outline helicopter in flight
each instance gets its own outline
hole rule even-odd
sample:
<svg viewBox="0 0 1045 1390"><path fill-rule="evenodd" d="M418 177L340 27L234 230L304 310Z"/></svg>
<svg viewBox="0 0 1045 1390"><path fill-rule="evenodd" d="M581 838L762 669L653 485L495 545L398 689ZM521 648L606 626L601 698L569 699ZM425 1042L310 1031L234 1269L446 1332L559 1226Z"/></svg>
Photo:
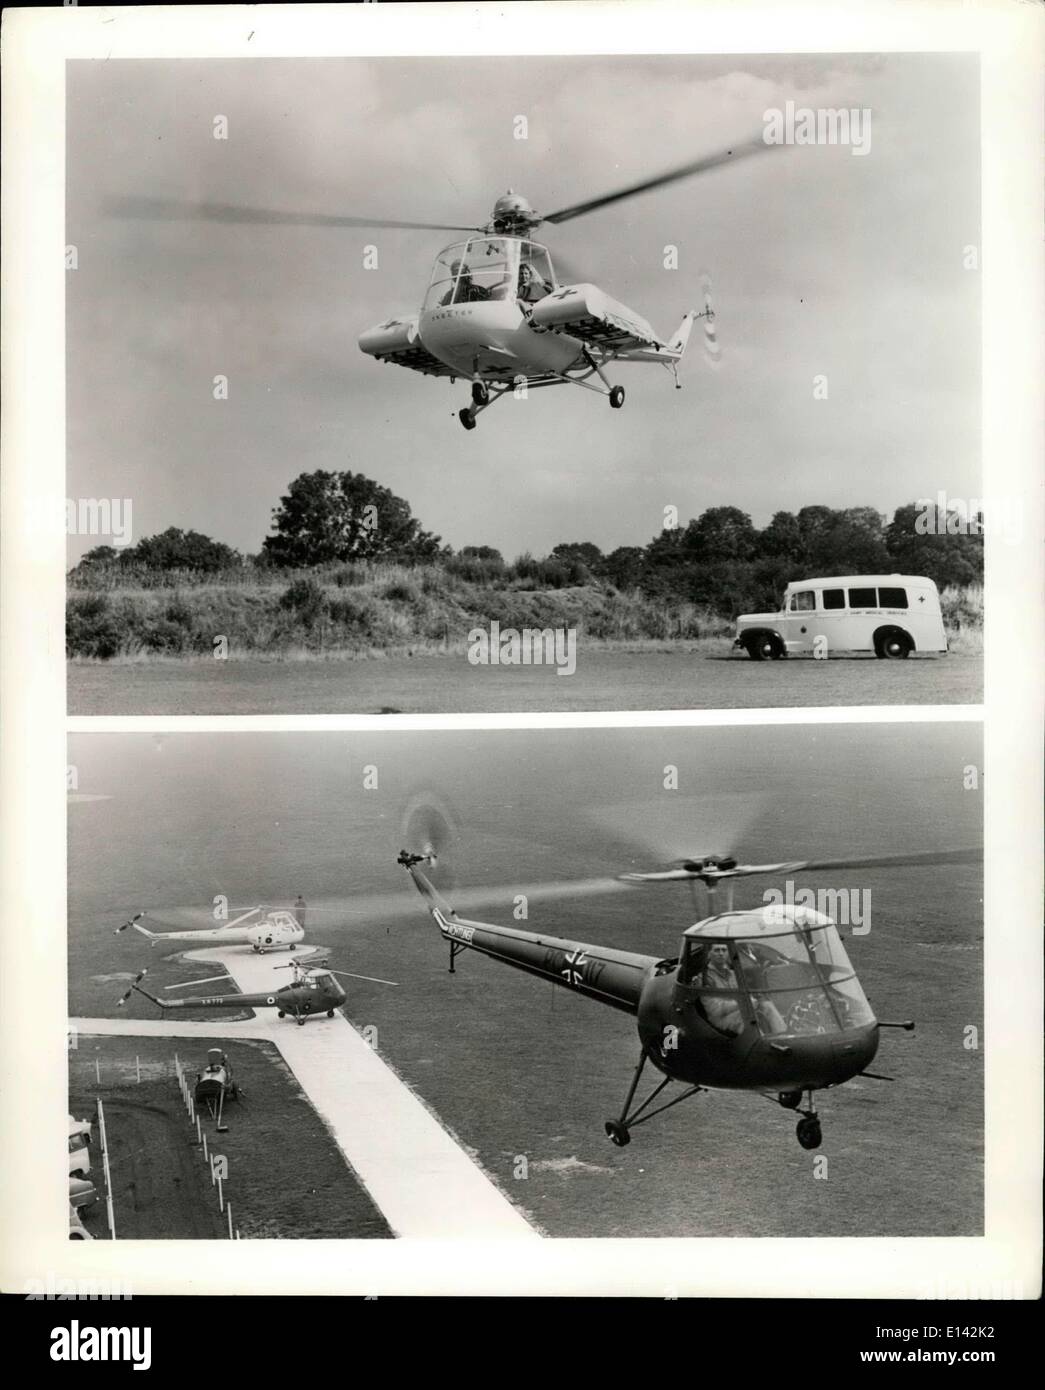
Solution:
<svg viewBox="0 0 1045 1390"><path fill-rule="evenodd" d="M291 949L304 940L304 928L294 913L286 909L269 909L259 906L247 910L220 927L156 932L141 924L150 915L143 909L113 930L116 936L131 927L147 938L152 946L162 942L184 941L194 943L213 943L225 945L249 944L254 952L261 954L284 947ZM261 915L261 921L249 921Z"/></svg>
<svg viewBox="0 0 1045 1390"><path fill-rule="evenodd" d="M422 305L417 312L393 316L361 334L357 346L370 357L427 375L469 381L472 402L457 413L463 428L474 430L478 415L507 393L569 383L605 396L614 410L624 406L625 389L609 380L605 370L617 362L653 363L670 370L679 388L678 367L686 350L694 322L703 319L706 351L713 362L719 353L709 281L704 277L702 307L686 312L672 337L661 338L644 317L590 282L558 273L549 250L532 235L544 223L557 226L619 202L773 148L761 135L616 190L548 213L537 212L523 195L511 189L496 200L489 221L481 226L454 225L134 197L109 200L116 215L141 219L198 219L233 224L452 231L467 234L438 253Z"/></svg>
<svg viewBox="0 0 1045 1390"><path fill-rule="evenodd" d="M678 956L663 958L460 917L424 872L436 866L450 829L436 813L430 817L420 853L402 849L396 861L408 871L450 950L450 971L461 951L472 950L636 1018L640 1056L619 1115L605 1122L605 1134L618 1148L629 1144L634 1127L707 1090L740 1090L766 1095L799 1116L795 1134L803 1149L818 1149L823 1139L814 1093L836 1087L857 1076L891 1080L868 1070L877 1053L881 1028L914 1029L913 1021L887 1022L875 1017L831 917L809 906L783 902L734 911L733 884L741 877L798 873L805 870L975 863L979 856L972 850L914 853L754 865L740 864L733 856L707 855L684 859L663 870L620 875L625 884L686 881L701 891L706 914L683 932ZM662 1078L640 1104L633 1103L647 1062ZM654 1104L673 1082L684 1089L658 1105Z"/></svg>
<svg viewBox="0 0 1045 1390"><path fill-rule="evenodd" d="M117 1002L122 1007L133 991L139 993L163 1010L194 1008L276 1008L278 1018L292 1017L299 1026L304 1026L308 1019L324 1014L333 1019L335 1011L348 997L337 977L357 978L385 984L396 983L330 969L325 956L310 957L310 964L298 959L274 968L293 970L291 982L270 993L264 992L189 997L176 999L160 998L144 988L141 983L149 971L142 970ZM222 975L189 982L190 987L229 977Z"/></svg>

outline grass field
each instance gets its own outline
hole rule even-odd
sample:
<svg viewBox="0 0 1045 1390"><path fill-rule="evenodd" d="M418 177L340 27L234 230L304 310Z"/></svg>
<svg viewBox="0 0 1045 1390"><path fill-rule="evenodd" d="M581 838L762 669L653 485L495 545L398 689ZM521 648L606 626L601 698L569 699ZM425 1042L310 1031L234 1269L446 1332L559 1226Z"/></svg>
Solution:
<svg viewBox="0 0 1045 1390"><path fill-rule="evenodd" d="M173 1065L176 1051L191 1078L204 1062L207 1040L83 1037L70 1055L70 1114L94 1122L98 1096L103 1100L109 1143L117 1239L210 1239L227 1237L227 1228L181 1099ZM361 1238L390 1236L386 1225L275 1049L263 1041L221 1042L245 1097L227 1109L228 1132L219 1136L211 1119L203 1120L210 1152L224 1154L230 1169L223 1193L233 1207L234 1223L242 1238ZM85 1213L85 1224L96 1238L107 1237L100 1153L95 1124L91 1175L99 1190L99 1202Z"/></svg>
<svg viewBox="0 0 1045 1390"><path fill-rule="evenodd" d="M560 677L552 667L475 667L462 655L395 657L366 660L295 661L180 659L129 663L71 662L67 674L68 710L71 715L416 713L719 708L729 709L848 705L981 703L983 696L982 660L976 655L925 656L894 663L861 657L757 663L729 652L729 642L717 641L638 650L580 647L575 674Z"/></svg>

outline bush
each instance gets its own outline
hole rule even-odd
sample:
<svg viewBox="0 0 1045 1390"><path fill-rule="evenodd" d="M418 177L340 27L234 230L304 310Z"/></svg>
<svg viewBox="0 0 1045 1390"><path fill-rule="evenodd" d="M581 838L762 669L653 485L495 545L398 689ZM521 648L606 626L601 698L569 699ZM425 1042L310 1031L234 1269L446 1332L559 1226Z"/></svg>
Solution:
<svg viewBox="0 0 1045 1390"><path fill-rule="evenodd" d="M387 585L382 592L382 597L395 602L413 603L418 601L419 595L415 586L407 582L397 581Z"/></svg>
<svg viewBox="0 0 1045 1390"><path fill-rule="evenodd" d="M281 609L292 612L305 627L311 627L320 616L327 602L323 588L313 577L307 576L294 581L284 592L279 601Z"/></svg>
<svg viewBox="0 0 1045 1390"><path fill-rule="evenodd" d="M66 647L68 656L92 657L106 659L114 657L120 650L125 634L123 626L113 612L107 594L90 594L84 597L72 599L67 605L66 624Z"/></svg>

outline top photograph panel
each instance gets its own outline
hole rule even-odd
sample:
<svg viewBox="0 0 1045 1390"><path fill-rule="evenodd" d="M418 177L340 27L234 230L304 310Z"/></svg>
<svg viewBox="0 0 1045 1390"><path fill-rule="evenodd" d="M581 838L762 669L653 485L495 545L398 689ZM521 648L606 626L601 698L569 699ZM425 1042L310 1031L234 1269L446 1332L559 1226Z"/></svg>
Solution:
<svg viewBox="0 0 1045 1390"><path fill-rule="evenodd" d="M979 68L974 54L71 61L67 66L67 705L72 715L487 712L975 703L982 701L982 532Z"/></svg>

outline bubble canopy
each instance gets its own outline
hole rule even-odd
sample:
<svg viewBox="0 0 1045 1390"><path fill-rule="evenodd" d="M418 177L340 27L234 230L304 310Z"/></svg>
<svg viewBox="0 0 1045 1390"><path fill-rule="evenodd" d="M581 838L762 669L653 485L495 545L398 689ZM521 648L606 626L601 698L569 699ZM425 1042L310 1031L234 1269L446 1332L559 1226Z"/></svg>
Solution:
<svg viewBox="0 0 1045 1390"><path fill-rule="evenodd" d="M813 909L793 904L771 904L758 909L723 913L692 926L684 934L678 977L679 986L707 1021L725 1036L737 1036L752 1025L768 1038L845 1032L873 1025L876 1021L831 918Z"/></svg>
<svg viewBox="0 0 1045 1390"><path fill-rule="evenodd" d="M725 940L744 938L753 939L784 935L792 935L812 929L834 925L831 918L809 907L789 904L769 904L760 908L722 913L693 925L683 934L687 937L701 937Z"/></svg>

